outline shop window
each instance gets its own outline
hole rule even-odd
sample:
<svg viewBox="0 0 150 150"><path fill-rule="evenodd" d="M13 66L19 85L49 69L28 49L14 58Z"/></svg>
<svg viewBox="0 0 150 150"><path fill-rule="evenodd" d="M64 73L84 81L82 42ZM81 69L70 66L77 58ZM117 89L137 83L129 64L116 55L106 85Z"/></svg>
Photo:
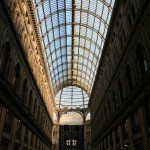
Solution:
<svg viewBox="0 0 150 150"><path fill-rule="evenodd" d="M30 145L33 146L33 133L31 131L31 134Z"/></svg>
<svg viewBox="0 0 150 150"><path fill-rule="evenodd" d="M4 131L5 132L9 134L11 133L11 128L13 120L13 115L11 111L7 109L6 112L5 118Z"/></svg>
<svg viewBox="0 0 150 150"><path fill-rule="evenodd" d="M133 133L137 134L138 133L141 131L140 122L139 118L139 114L140 113L136 112L132 115L132 123Z"/></svg>
<svg viewBox="0 0 150 150"><path fill-rule="evenodd" d="M37 148L37 142L38 138L36 136L35 138L35 148Z"/></svg>
<svg viewBox="0 0 150 150"><path fill-rule="evenodd" d="M21 135L21 126L22 124L20 120L18 118L17 123L16 134L16 138L19 139L20 139Z"/></svg>
<svg viewBox="0 0 150 150"><path fill-rule="evenodd" d="M13 149L15 150L19 150L20 144L15 142L14 145Z"/></svg>
<svg viewBox="0 0 150 150"><path fill-rule="evenodd" d="M0 150L7 150L8 148L8 143L3 141L1 141L0 144Z"/></svg>
<svg viewBox="0 0 150 150"><path fill-rule="evenodd" d="M110 133L110 145L113 145L113 133Z"/></svg>
<svg viewBox="0 0 150 150"><path fill-rule="evenodd" d="M109 144L108 137L106 137L106 148L108 148Z"/></svg>
<svg viewBox="0 0 150 150"><path fill-rule="evenodd" d="M149 99L145 102L144 106L145 110L144 108L145 111L145 114L148 126L150 126L150 99L148 98Z"/></svg>
<svg viewBox="0 0 150 150"><path fill-rule="evenodd" d="M144 147L142 140L141 142L135 143L135 150L145 150Z"/></svg>
<svg viewBox="0 0 150 150"><path fill-rule="evenodd" d="M119 143L120 139L119 134L119 128L120 127L116 128L115 133L115 138L117 143Z"/></svg>
<svg viewBox="0 0 150 150"><path fill-rule="evenodd" d="M125 120L122 125L122 131L124 139L126 139L128 136L128 125L127 120Z"/></svg>
<svg viewBox="0 0 150 150"><path fill-rule="evenodd" d="M88 141L87 146L87 150L90 150L90 143Z"/></svg>
<svg viewBox="0 0 150 150"><path fill-rule="evenodd" d="M25 127L24 136L24 142L27 143L28 141L28 129L29 128Z"/></svg>
<svg viewBox="0 0 150 150"><path fill-rule="evenodd" d="M101 143L102 150L106 149L105 148L104 144L104 140L102 140Z"/></svg>

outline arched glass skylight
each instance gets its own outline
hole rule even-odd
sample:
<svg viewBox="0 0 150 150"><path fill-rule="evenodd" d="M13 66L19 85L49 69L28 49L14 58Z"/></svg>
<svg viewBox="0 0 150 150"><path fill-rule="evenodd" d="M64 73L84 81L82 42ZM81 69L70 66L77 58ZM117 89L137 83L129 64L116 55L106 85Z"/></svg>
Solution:
<svg viewBox="0 0 150 150"><path fill-rule="evenodd" d="M57 93L55 99L57 109L58 108L63 108L67 107L69 109L78 109L87 108L88 106L89 98L85 91L81 88L74 86L69 86L67 87L66 87L61 90Z"/></svg>
<svg viewBox="0 0 150 150"><path fill-rule="evenodd" d="M33 0L34 5L38 23L43 46L45 51L45 57L46 57L50 75L54 89L55 94L61 89L66 86L71 85L76 85L82 88L90 95L92 89L101 55L105 39L115 0Z"/></svg>

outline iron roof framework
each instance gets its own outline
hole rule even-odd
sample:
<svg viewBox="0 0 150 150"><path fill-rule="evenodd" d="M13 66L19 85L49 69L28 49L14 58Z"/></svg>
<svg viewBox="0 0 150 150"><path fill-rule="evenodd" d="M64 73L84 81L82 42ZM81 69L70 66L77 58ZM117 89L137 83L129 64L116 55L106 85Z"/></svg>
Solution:
<svg viewBox="0 0 150 150"><path fill-rule="evenodd" d="M94 82L104 43L114 4L114 0L33 0L36 15L43 47L45 51L45 56L49 70L49 74L51 79L55 94L59 92L63 88L67 86L78 86L90 96Z"/></svg>
<svg viewBox="0 0 150 150"><path fill-rule="evenodd" d="M88 107L89 97L85 91L78 87L74 86L68 86L62 89L57 93L55 98L56 102L56 107L59 108L63 108L67 107L69 109L76 109L80 108L78 109L86 108Z"/></svg>

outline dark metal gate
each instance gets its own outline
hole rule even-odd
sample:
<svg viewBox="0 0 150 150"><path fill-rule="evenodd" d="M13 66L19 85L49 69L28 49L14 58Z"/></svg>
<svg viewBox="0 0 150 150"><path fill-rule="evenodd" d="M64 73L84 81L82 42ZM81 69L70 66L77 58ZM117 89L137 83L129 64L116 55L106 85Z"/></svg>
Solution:
<svg viewBox="0 0 150 150"><path fill-rule="evenodd" d="M64 126L60 126L60 150L84 150L84 126L80 125L62 125Z"/></svg>

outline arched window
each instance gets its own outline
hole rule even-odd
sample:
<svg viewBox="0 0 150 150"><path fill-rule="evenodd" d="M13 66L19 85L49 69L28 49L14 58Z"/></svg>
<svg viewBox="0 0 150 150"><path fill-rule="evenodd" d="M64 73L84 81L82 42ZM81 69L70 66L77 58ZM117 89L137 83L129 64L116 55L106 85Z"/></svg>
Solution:
<svg viewBox="0 0 150 150"><path fill-rule="evenodd" d="M18 63L15 67L14 71L13 80L12 82L14 83L12 83L15 90L17 90L19 88L20 80L20 64Z"/></svg>
<svg viewBox="0 0 150 150"><path fill-rule="evenodd" d="M38 109L38 113L37 120L39 122L41 114L41 107L39 105Z"/></svg>
<svg viewBox="0 0 150 150"><path fill-rule="evenodd" d="M31 89L29 97L29 111L33 110L32 109L33 99L33 93Z"/></svg>
<svg viewBox="0 0 150 150"><path fill-rule="evenodd" d="M27 80L25 78L23 85L22 98L23 103L25 103L26 105L27 95Z"/></svg>
<svg viewBox="0 0 150 150"><path fill-rule="evenodd" d="M148 69L148 62L145 54L145 50L141 44L139 43L137 46L136 50L137 64L139 68L141 75L143 75Z"/></svg>
<svg viewBox="0 0 150 150"><path fill-rule="evenodd" d="M4 76L7 78L8 73L11 61L10 54L10 44L11 43L7 42L6 43L2 48L2 50L0 56L0 71L3 75Z"/></svg>
<svg viewBox="0 0 150 150"><path fill-rule="evenodd" d="M38 107L37 109L37 99L35 99L34 104L34 117L36 117L37 111Z"/></svg>
<svg viewBox="0 0 150 150"><path fill-rule="evenodd" d="M133 84L131 72L130 66L127 64L126 69L126 75L127 83L130 91L133 87Z"/></svg>

